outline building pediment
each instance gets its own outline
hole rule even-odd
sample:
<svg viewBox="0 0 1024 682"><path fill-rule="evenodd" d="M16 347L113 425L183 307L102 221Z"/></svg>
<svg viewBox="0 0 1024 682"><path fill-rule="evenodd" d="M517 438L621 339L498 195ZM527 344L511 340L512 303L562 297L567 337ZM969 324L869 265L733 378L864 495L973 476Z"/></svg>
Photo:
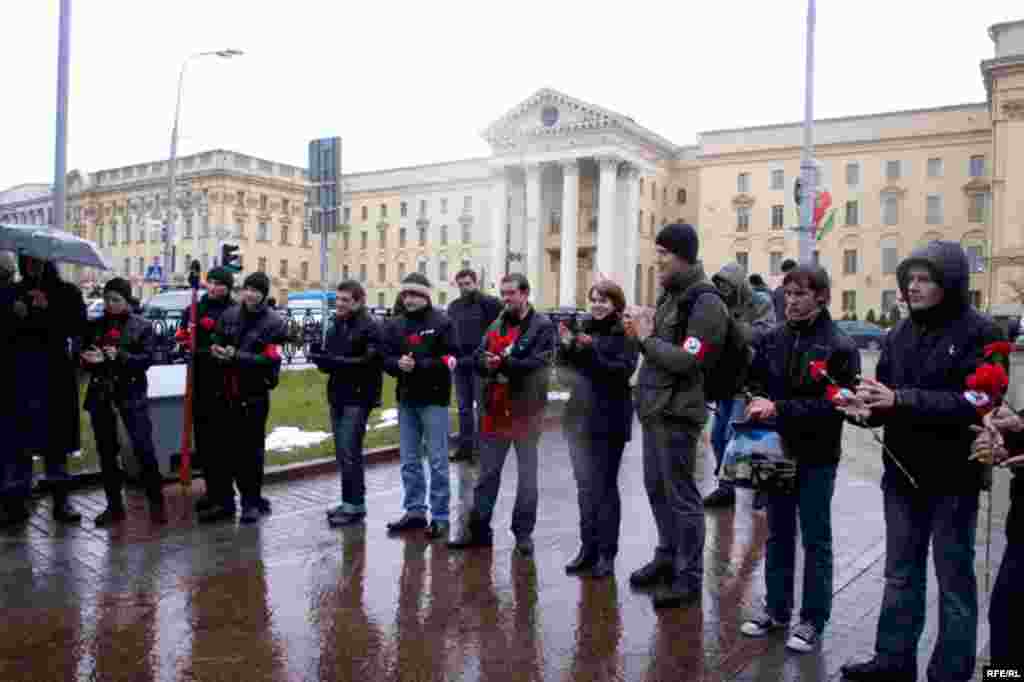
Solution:
<svg viewBox="0 0 1024 682"><path fill-rule="evenodd" d="M739 193L733 197L732 202L733 206L738 207L750 207L754 205L755 201L755 196L745 193Z"/></svg>
<svg viewBox="0 0 1024 682"><path fill-rule="evenodd" d="M906 193L906 189L905 187L893 184L884 185L878 193L882 196L893 195L901 199Z"/></svg>
<svg viewBox="0 0 1024 682"><path fill-rule="evenodd" d="M991 183L987 178L979 177L970 178L970 181L963 185L962 190L968 194L978 192L987 192L991 191Z"/></svg>
<svg viewBox="0 0 1024 682"><path fill-rule="evenodd" d="M638 125L631 118L574 98L549 88L544 88L514 107L484 130L482 135L491 146L494 153L499 154L534 145L540 141L548 141L554 138L577 138L600 132L615 132L625 141L640 145L652 160L674 158L678 148L669 141Z"/></svg>

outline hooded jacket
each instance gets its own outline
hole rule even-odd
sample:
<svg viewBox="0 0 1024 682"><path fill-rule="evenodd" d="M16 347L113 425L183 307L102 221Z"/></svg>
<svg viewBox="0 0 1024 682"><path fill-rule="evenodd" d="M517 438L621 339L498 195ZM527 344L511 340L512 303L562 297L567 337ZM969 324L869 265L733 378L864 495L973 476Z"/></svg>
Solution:
<svg viewBox="0 0 1024 682"><path fill-rule="evenodd" d="M744 268L734 261L723 266L719 272L712 277L712 281L719 290L723 290L722 282L727 284L732 293L726 300L729 313L750 344L755 342L774 327L776 322L774 307L771 299L754 293L745 274Z"/></svg>
<svg viewBox="0 0 1024 682"><path fill-rule="evenodd" d="M980 423L978 411L964 396L967 378L982 363L984 346L1004 338L1001 329L988 317L969 306L969 265L963 249L956 242L934 241L914 251L898 266L897 275L900 288L906 299L909 269L917 264L927 267L944 291L943 299L930 309L914 311L889 332L883 343L876 373L878 381L896 391L895 407L872 415L872 423L885 425L885 444L915 479L922 492L933 494L975 493L980 489L983 470L981 464L968 460L974 435L969 426ZM883 486L912 490L908 478L885 456Z"/></svg>

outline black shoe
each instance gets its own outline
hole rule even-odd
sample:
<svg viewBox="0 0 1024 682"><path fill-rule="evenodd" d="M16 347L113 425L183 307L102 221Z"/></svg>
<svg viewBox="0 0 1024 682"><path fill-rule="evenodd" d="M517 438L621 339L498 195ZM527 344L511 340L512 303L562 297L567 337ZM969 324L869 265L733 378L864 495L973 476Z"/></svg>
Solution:
<svg viewBox="0 0 1024 682"><path fill-rule="evenodd" d="M471 523L465 535L448 542L448 548L458 550L479 547L489 547L493 546L493 534L488 526L476 525Z"/></svg>
<svg viewBox="0 0 1024 682"><path fill-rule="evenodd" d="M2 522L0 520L0 525L5 526L11 526L20 525L28 521L31 517L31 513L24 502L18 501L16 502L10 502L4 505Z"/></svg>
<svg viewBox="0 0 1024 682"><path fill-rule="evenodd" d="M672 577L673 573L673 567L671 562L656 558L631 574L629 578L630 584L635 587L650 587Z"/></svg>
<svg viewBox="0 0 1024 682"><path fill-rule="evenodd" d="M123 508L115 508L107 507L102 513L95 518L94 525L99 528L106 527L113 524L123 522L126 518L126 513Z"/></svg>
<svg viewBox="0 0 1024 682"><path fill-rule="evenodd" d="M735 506L735 491L730 487L722 487L720 486L704 498L703 503L705 507L717 508L730 507Z"/></svg>
<svg viewBox="0 0 1024 682"><path fill-rule="evenodd" d="M569 562L565 567L565 571L567 575L574 575L589 570L597 563L599 558L597 552L591 549L582 546L576 557Z"/></svg>
<svg viewBox="0 0 1024 682"><path fill-rule="evenodd" d="M609 556L601 556L598 561L593 567L587 575L592 578L597 578L597 579L610 577L614 575L614 558Z"/></svg>
<svg viewBox="0 0 1024 682"><path fill-rule="evenodd" d="M443 538L449 537L450 525L448 521L431 521L430 525L426 529L425 534L427 538L433 540Z"/></svg>
<svg viewBox="0 0 1024 682"><path fill-rule="evenodd" d="M693 586L687 581L677 577L669 584L660 588L652 600L654 608L678 608L695 604L701 600L701 589Z"/></svg>
<svg viewBox="0 0 1024 682"><path fill-rule="evenodd" d="M258 510L261 515L270 515L272 512L272 508L270 500L266 498L261 497L256 505Z"/></svg>
<svg viewBox="0 0 1024 682"><path fill-rule="evenodd" d="M354 513L341 512L327 516L329 526L334 528L354 525L360 523L365 519L366 515L365 513Z"/></svg>
<svg viewBox="0 0 1024 682"><path fill-rule="evenodd" d="M209 495L203 495L194 503L194 512L199 513L204 512L217 504Z"/></svg>
<svg viewBox="0 0 1024 682"><path fill-rule="evenodd" d="M535 550L535 546L531 537L527 535L519 536L516 539L514 552L523 557L529 557L533 555Z"/></svg>
<svg viewBox="0 0 1024 682"><path fill-rule="evenodd" d="M234 520L235 514L235 508L216 504L199 513L197 518L200 523L213 523L228 520Z"/></svg>
<svg viewBox="0 0 1024 682"><path fill-rule="evenodd" d="M239 521L244 524L249 524L258 522L261 517L261 512L258 506L244 507Z"/></svg>
<svg viewBox="0 0 1024 682"><path fill-rule="evenodd" d="M411 514L406 514L398 520L387 524L387 531L390 533L396 533L410 530L426 528L428 524L425 517Z"/></svg>
<svg viewBox="0 0 1024 682"><path fill-rule="evenodd" d="M881 664L878 659L874 658L864 662L844 664L841 668L842 679L857 682L916 682L917 676L917 670L912 668L897 668Z"/></svg>
<svg viewBox="0 0 1024 682"><path fill-rule="evenodd" d="M80 522L82 518L81 514L77 512L66 500L59 503L55 501L53 509L53 517L57 522L71 524Z"/></svg>

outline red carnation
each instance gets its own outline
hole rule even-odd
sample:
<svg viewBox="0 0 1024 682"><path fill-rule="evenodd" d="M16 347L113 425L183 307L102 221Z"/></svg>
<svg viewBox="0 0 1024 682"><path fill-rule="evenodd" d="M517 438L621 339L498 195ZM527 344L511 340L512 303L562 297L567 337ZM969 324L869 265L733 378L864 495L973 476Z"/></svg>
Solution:
<svg viewBox="0 0 1024 682"><path fill-rule="evenodd" d="M837 386L829 384L826 388L826 398L831 402L835 401L840 392L840 388Z"/></svg>
<svg viewBox="0 0 1024 682"><path fill-rule="evenodd" d="M208 316L204 316L200 321L200 325L204 330L208 332L213 330L216 324L214 320Z"/></svg>
<svg viewBox="0 0 1024 682"><path fill-rule="evenodd" d="M111 328L106 334L105 338L108 344L113 344L118 343L121 337L121 332L116 328Z"/></svg>
<svg viewBox="0 0 1024 682"><path fill-rule="evenodd" d="M175 335L175 339L180 343L187 343L189 340L189 332L184 328L179 328Z"/></svg>
<svg viewBox="0 0 1024 682"><path fill-rule="evenodd" d="M1001 365L995 364L983 364L971 375L967 379L967 387L971 390L984 393L994 400L1002 396L1008 386L1009 381L1007 373Z"/></svg>
<svg viewBox="0 0 1024 682"><path fill-rule="evenodd" d="M418 334L412 334L407 337L407 341L409 345L414 346L419 345L422 341L422 337Z"/></svg>
<svg viewBox="0 0 1024 682"><path fill-rule="evenodd" d="M816 381L823 379L828 379L827 364L825 360L818 360L809 362L810 376Z"/></svg>
<svg viewBox="0 0 1024 682"><path fill-rule="evenodd" d="M263 352L263 356L275 362L281 360L280 350L276 344L268 344L265 348Z"/></svg>

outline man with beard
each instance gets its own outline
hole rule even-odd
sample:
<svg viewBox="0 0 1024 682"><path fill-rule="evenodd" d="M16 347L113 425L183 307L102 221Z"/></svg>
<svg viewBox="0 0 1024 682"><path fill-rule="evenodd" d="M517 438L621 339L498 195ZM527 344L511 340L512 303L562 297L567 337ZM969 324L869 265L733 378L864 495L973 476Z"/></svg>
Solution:
<svg viewBox="0 0 1024 682"><path fill-rule="evenodd" d="M926 615L927 562L930 544L939 588L939 622L937 640L928 668L928 680L965 682L973 677L976 657L978 605L974 550L983 466L970 458L974 433L970 427L981 421L965 382L981 363L985 346L1003 337L995 322L971 308L969 296L970 270L964 249L956 242L934 241L912 252L897 268L898 283L911 313L885 337L874 380L863 380L856 393L858 403L850 408L868 416L870 424L885 426L884 441L888 451L882 483L886 529L885 586L877 630L874 659L842 666L844 678L861 682L914 682L917 677L917 650Z"/></svg>
<svg viewBox="0 0 1024 682"><path fill-rule="evenodd" d="M234 283L234 273L218 266L207 273L207 292L197 304L197 316L194 365L193 417L195 441L195 465L203 469L207 492L195 503L195 511L202 512L214 505L214 499L208 494L222 484L216 477L224 475L224 465L214 459L226 457L226 453L216 451L216 429L221 428L223 403L221 397L223 382L222 367L211 355L215 327L222 314L233 305L231 294ZM186 343L191 319L191 307L185 308L179 340Z"/></svg>
<svg viewBox="0 0 1024 682"><path fill-rule="evenodd" d="M16 288L16 300L12 307L14 325L12 330L15 362L13 395L17 397L15 408L17 447L24 458L34 451L43 455L47 480L53 495L53 519L63 523L77 523L82 518L67 501L71 482L66 470L68 453L80 450L80 412L78 387L77 358L71 355L71 344L85 332L86 307L79 288L62 280L54 263L23 255L18 264L23 278ZM29 491L21 492L26 498Z"/></svg>
<svg viewBox="0 0 1024 682"><path fill-rule="evenodd" d="M486 330L501 312L502 304L499 299L485 294L479 290L476 272L471 269L464 269L456 274L455 281L460 291L460 296L448 305L448 315L453 325L457 354L457 365L453 376L458 404L459 418L458 450L450 456L451 461L469 460L477 454L479 447L477 404L483 400L480 391L481 384L473 358Z"/></svg>

